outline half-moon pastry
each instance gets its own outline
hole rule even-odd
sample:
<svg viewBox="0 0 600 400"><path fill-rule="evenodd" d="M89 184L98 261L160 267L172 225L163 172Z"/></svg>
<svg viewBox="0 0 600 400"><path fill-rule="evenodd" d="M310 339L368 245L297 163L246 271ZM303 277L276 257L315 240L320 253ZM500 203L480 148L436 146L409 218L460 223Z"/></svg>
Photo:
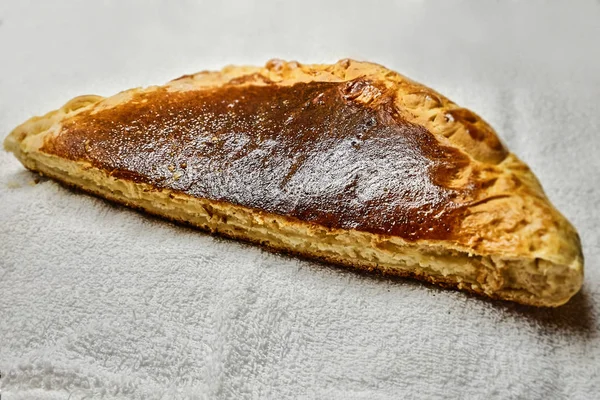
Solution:
<svg viewBox="0 0 600 400"><path fill-rule="evenodd" d="M583 259L578 235L569 222L550 204L532 171L504 146L490 126L476 114L458 106L435 91L376 64L344 60L332 65L310 65L272 60L263 67L227 67L218 72L203 72L178 78L162 86L128 90L111 97L82 96L41 117L33 117L11 132L4 144L28 168L101 197L221 235L260 244L268 248L366 270L419 279L488 296L538 306L559 306L580 290L583 278Z"/></svg>

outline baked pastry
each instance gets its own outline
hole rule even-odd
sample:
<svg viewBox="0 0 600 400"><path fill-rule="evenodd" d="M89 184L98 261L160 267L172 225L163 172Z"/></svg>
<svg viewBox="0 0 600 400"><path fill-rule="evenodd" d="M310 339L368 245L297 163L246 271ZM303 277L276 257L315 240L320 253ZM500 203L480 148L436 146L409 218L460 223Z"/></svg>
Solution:
<svg viewBox="0 0 600 400"><path fill-rule="evenodd" d="M488 296L538 306L561 306L582 287L583 259L578 235L569 222L551 205L530 169L506 149L490 126L477 115L428 88L376 64L346 60L330 65L310 65L272 60L263 67L227 67L218 72L204 72L183 76L162 86L128 90L111 97L80 96L42 117L34 117L19 126L5 139L5 146L28 168L101 197L218 234L264 245L268 248L371 271L411 277Z"/></svg>

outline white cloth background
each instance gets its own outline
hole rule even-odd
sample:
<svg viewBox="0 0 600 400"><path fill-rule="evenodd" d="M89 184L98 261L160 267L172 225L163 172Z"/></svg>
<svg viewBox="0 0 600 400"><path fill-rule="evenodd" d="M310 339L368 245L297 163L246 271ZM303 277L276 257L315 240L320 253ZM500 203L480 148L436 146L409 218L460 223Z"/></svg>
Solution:
<svg viewBox="0 0 600 400"><path fill-rule="evenodd" d="M268 253L258 248L216 238L143 215L64 188L46 179L32 185L33 177L10 155L0 151L0 368L3 399L157 398L334 398L347 399L436 398L594 399L600 397L600 104L600 5L599 1L555 2L416 1L396 2L340 1L233 2L151 1L0 1L0 137L32 115L45 113L80 93L109 95L130 87L162 83L183 74L235 64L261 64L273 57L309 62L332 62L345 57L376 61L433 87L488 119L511 149L529 163L543 183L551 200L580 229L586 260L585 288L568 305L552 311L486 300L409 281L372 278L335 268Z"/></svg>

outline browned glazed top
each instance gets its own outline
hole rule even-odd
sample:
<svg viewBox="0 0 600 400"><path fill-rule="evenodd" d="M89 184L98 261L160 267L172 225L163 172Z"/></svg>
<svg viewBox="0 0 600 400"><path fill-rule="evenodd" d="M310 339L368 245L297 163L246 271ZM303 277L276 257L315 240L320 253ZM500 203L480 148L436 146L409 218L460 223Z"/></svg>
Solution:
<svg viewBox="0 0 600 400"><path fill-rule="evenodd" d="M371 82L359 79L349 82L312 82L283 86L266 83L259 85L226 85L219 88L179 92L162 89L134 95L132 100L104 110L82 112L65 121L60 134L46 141L42 151L77 161L86 161L119 177L170 189L197 197L227 202L319 224L331 228L351 229L400 236L408 240L451 238L464 212L466 202L472 199L473 184L452 188L453 182L469 163L469 158L459 150L441 145L433 135L424 128L401 119L393 105L393 95ZM359 97L366 92L379 94L365 101Z"/></svg>

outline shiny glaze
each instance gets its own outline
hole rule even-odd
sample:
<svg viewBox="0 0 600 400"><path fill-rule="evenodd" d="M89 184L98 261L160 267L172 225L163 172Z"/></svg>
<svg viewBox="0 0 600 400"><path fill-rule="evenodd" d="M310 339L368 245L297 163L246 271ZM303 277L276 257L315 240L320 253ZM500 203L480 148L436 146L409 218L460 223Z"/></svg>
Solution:
<svg viewBox="0 0 600 400"><path fill-rule="evenodd" d="M433 135L424 128L401 119L393 106L393 95L365 80L358 79L350 82L322 82L298 83L292 86L230 84L215 89L180 92L171 92L164 88L135 95L130 101L108 109L80 113L65 122L61 134L47 141L41 150L73 160L86 161L118 177L180 192L193 196L231 203L314 223L330 228L354 229L368 232L401 236L407 240L452 238L464 211L462 206L472 197L470 185L453 188L453 182L470 162L467 156L457 149L441 145Z"/></svg>

